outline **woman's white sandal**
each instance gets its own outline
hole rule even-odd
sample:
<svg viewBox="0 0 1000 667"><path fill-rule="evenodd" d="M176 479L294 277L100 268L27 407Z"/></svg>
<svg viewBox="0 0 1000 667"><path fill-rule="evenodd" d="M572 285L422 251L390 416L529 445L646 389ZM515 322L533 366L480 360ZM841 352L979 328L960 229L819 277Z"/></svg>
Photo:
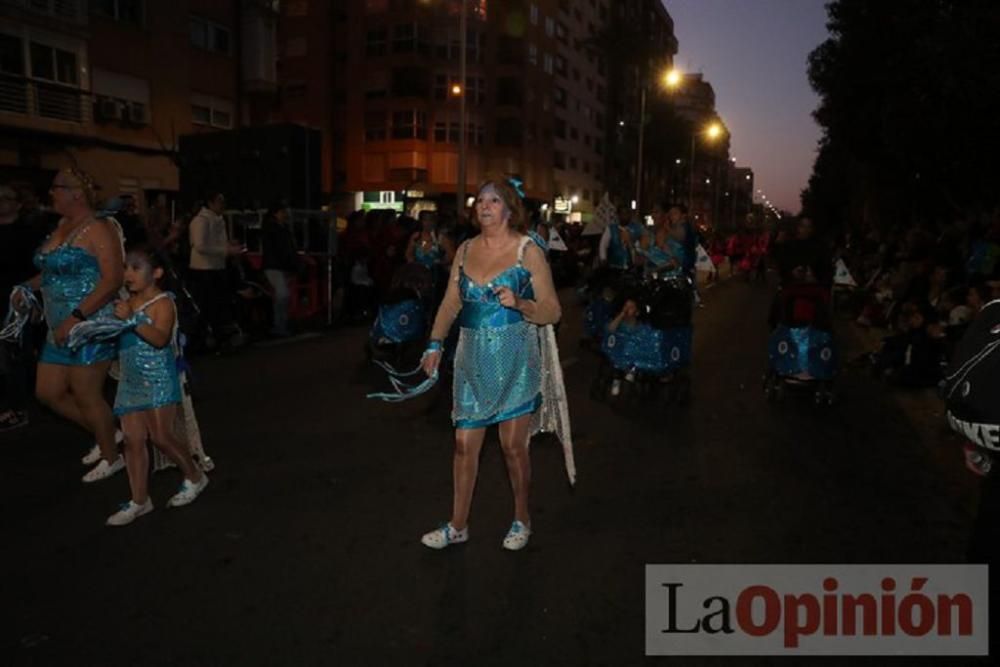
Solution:
<svg viewBox="0 0 1000 667"><path fill-rule="evenodd" d="M457 530L449 523L445 523L438 529L425 534L421 539L422 544L430 548L439 550L454 544L465 543L468 539L468 527L461 530Z"/></svg>

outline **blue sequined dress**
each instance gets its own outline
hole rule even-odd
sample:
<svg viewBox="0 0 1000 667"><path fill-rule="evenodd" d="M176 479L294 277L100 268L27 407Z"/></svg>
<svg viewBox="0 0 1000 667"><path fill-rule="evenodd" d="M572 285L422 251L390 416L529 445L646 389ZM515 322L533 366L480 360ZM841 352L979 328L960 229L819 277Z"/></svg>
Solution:
<svg viewBox="0 0 1000 667"><path fill-rule="evenodd" d="M440 260L445 256L444 250L438 241L436 235L432 234L430 247L425 249L419 235L415 243L414 252L414 260L418 263L433 271L440 264Z"/></svg>
<svg viewBox="0 0 1000 667"><path fill-rule="evenodd" d="M519 298L534 299L530 272L523 266L523 242L516 262L484 285L476 283L464 272L465 252L461 258L459 284L462 306L459 316L460 334L455 356L452 418L457 429L480 428L535 412L541 404L541 356L537 326L528 322L518 310L503 307L494 291L496 287L509 287Z"/></svg>
<svg viewBox="0 0 1000 667"><path fill-rule="evenodd" d="M53 249L35 254L34 263L42 273L41 286L44 314L49 330L40 358L41 363L64 365L90 365L98 362L112 360L116 357L116 345L114 341L89 344L74 350L55 344L54 331L97 286L101 278L100 268L97 260L88 250L71 244L81 234L82 230ZM96 312L89 314L91 318L112 318L113 303L109 303Z"/></svg>
<svg viewBox="0 0 1000 667"><path fill-rule="evenodd" d="M176 360L177 352L174 341L158 349L143 339L133 330L128 330L119 338L118 345L120 365L120 378L114 406L114 414L119 416L127 413L150 410L182 401L180 378ZM162 298L173 298L167 292L142 305L138 310L143 311L154 302Z"/></svg>

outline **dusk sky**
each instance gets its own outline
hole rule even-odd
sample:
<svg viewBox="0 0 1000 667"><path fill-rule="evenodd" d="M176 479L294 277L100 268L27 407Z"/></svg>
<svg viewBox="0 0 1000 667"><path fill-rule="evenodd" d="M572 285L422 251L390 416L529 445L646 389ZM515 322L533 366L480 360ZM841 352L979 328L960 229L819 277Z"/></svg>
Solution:
<svg viewBox="0 0 1000 667"><path fill-rule="evenodd" d="M663 0L674 21L679 48L674 65L686 72L702 72L715 89L717 110L732 133L731 155L736 157L738 166L750 166L755 172L756 184L778 208L799 212L799 192L807 185L821 131L811 116L819 101L809 85L806 70L807 54L827 38L825 0Z"/></svg>

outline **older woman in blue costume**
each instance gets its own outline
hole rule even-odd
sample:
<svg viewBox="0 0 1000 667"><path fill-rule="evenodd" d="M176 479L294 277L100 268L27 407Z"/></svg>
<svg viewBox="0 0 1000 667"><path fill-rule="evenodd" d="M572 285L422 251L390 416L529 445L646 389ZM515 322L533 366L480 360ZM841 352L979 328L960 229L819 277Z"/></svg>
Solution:
<svg viewBox="0 0 1000 667"><path fill-rule="evenodd" d="M486 427L497 424L514 498L514 520L502 544L506 550L519 550L526 546L530 535L529 492L531 469L528 447L531 433L549 428L536 426L539 415L560 412L567 431L565 437L560 432L571 482L574 475L564 392L551 325L559 320L561 311L546 259L541 249L527 236L524 211L519 193L506 180L488 181L477 194L475 212L481 234L458 247L446 293L432 329L431 342L421 364L427 376L436 376L442 353L442 344L456 318L461 329L455 356L453 419L456 429L453 466L454 492L451 521L422 537L423 545L437 549L467 540L469 514ZM555 377L559 390L550 390L548 381Z"/></svg>
<svg viewBox="0 0 1000 667"><path fill-rule="evenodd" d="M72 351L66 344L68 334L74 325L87 319L111 317L114 299L122 285L123 275L122 238L116 224L95 217L96 183L85 173L75 168L58 171L50 190L54 210L63 216L58 226L35 255L35 263L41 272L26 284L33 290L41 290L49 332L38 364L36 390L39 400L64 417L77 423L95 436L101 457L96 466L83 477L83 482L92 482L109 477L124 467L124 462L117 450L112 412L103 395L103 387L112 361L117 355L114 341L89 344Z"/></svg>

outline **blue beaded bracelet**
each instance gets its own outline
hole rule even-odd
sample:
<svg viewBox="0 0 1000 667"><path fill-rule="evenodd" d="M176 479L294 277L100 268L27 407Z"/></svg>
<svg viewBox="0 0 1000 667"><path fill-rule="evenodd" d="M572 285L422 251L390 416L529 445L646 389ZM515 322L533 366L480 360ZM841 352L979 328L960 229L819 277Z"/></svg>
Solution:
<svg viewBox="0 0 1000 667"><path fill-rule="evenodd" d="M428 343L426 350L428 352L443 351L443 341L434 339L431 339Z"/></svg>

